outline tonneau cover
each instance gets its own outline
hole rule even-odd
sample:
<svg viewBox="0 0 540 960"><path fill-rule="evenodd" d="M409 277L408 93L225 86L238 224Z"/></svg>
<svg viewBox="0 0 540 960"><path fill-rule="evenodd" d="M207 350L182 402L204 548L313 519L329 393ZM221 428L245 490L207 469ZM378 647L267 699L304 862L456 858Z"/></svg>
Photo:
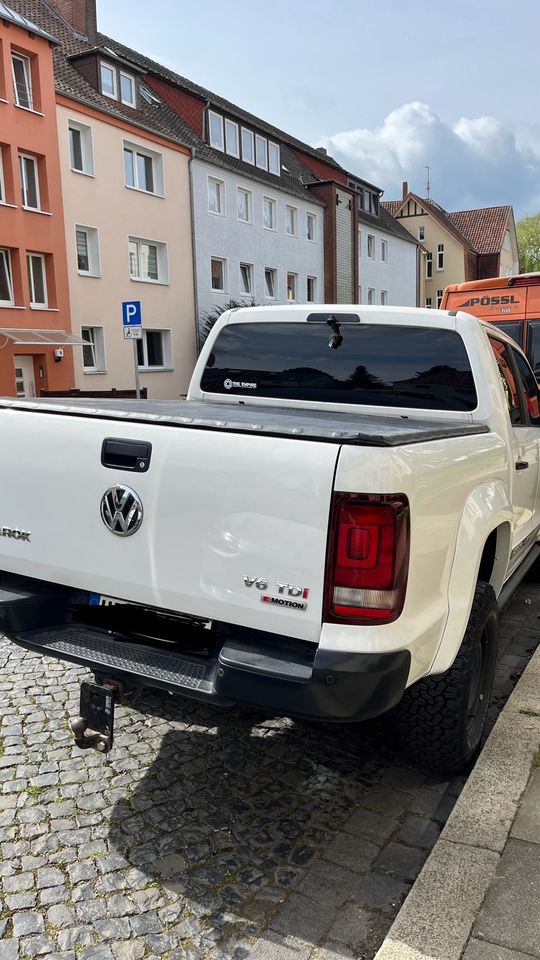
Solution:
<svg viewBox="0 0 540 960"><path fill-rule="evenodd" d="M489 426L466 421L428 420L397 416L384 416L346 412L340 413L242 403L235 404L188 400L142 400L86 399L72 398L31 400L14 398L0 398L0 408L7 408L120 421L153 422L163 425L239 433L264 435L370 446L392 447L434 440L488 433Z"/></svg>

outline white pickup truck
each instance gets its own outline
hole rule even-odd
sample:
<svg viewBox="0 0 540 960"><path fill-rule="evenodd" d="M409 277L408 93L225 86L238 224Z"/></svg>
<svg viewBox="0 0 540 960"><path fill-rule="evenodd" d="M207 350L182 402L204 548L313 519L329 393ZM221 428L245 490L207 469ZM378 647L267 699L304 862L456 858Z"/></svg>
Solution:
<svg viewBox="0 0 540 960"><path fill-rule="evenodd" d="M97 683L83 683L80 714L73 722L77 742L107 751L112 744L114 698L138 686L155 687L224 706L242 702L284 715L339 721L363 720L396 708L397 728L409 755L434 769L451 771L467 765L481 742L496 661L499 609L537 556L540 423L537 383L521 350L501 332L467 315L410 309L312 305L240 309L223 314L204 346L185 401L0 400L3 463L0 478L0 630L28 649L90 667Z"/></svg>

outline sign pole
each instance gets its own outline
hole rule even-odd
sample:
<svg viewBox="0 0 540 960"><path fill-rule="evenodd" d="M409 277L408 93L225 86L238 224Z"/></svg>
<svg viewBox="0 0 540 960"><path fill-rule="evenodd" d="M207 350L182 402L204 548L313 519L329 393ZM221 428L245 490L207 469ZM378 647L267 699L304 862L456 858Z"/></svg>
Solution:
<svg viewBox="0 0 540 960"><path fill-rule="evenodd" d="M132 340L133 345L134 363L135 378L135 382L136 398L140 400L140 383L138 362L137 339Z"/></svg>

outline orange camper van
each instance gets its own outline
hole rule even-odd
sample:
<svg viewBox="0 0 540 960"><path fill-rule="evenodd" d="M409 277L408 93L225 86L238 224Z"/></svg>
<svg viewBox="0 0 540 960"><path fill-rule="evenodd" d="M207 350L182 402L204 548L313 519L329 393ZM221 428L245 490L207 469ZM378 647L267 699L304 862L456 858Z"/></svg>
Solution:
<svg viewBox="0 0 540 960"><path fill-rule="evenodd" d="M469 313L493 324L515 340L525 351L537 378L540 382L540 273L530 273L515 276L495 278L465 282L448 286L444 293L440 308L446 310L459 310Z"/></svg>

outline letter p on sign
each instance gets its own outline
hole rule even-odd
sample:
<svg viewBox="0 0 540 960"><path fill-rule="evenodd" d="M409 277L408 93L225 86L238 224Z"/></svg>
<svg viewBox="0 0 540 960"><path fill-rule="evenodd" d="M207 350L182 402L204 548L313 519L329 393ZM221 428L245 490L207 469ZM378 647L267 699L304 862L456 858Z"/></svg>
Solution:
<svg viewBox="0 0 540 960"><path fill-rule="evenodd" d="M141 301L124 301L122 304L122 317L123 327L141 326L142 322Z"/></svg>

